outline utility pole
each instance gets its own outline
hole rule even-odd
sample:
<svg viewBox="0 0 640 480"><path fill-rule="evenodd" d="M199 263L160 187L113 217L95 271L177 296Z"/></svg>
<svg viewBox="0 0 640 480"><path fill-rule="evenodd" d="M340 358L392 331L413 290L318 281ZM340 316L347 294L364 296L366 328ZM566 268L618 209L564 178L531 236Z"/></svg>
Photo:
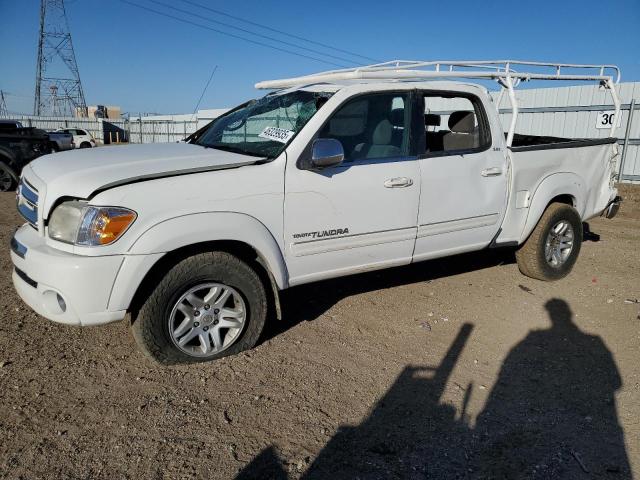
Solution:
<svg viewBox="0 0 640 480"><path fill-rule="evenodd" d="M35 90L34 115L40 115L87 116L87 108L74 51L64 3L64 0L41 0L40 17L40 26Z"/></svg>
<svg viewBox="0 0 640 480"><path fill-rule="evenodd" d="M0 90L0 118L7 117L8 115L8 111L4 94L4 91Z"/></svg>

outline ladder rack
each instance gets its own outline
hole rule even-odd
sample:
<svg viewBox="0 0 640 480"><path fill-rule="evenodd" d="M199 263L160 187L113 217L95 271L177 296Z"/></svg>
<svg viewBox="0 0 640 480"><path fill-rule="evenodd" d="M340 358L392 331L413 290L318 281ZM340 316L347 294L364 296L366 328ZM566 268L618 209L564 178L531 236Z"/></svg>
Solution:
<svg viewBox="0 0 640 480"><path fill-rule="evenodd" d="M620 80L620 69L614 65L606 65L576 64L511 60L451 61L426 61L394 60L392 61L365 66L327 71L299 77L258 82L255 87L259 89L281 89L304 85L323 83L343 83L379 81L413 81L435 79L480 79L497 81L502 87L497 105L499 104L504 92L508 93L512 109L512 117L507 136L507 146L511 146L515 132L518 110L518 106L514 89L522 81L541 80L575 81L588 81L597 82L610 91L615 108L615 119L620 115L620 102L615 86ZM617 121L614 121L609 135L614 136Z"/></svg>

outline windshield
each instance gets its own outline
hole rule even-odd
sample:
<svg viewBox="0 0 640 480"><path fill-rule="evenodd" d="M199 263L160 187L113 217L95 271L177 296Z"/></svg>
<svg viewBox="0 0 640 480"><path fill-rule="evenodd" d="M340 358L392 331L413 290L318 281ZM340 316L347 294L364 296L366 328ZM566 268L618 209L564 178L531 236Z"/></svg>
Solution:
<svg viewBox="0 0 640 480"><path fill-rule="evenodd" d="M253 100L244 104L213 121L190 141L198 145L250 155L271 158L277 157L294 137L332 94L324 92L315 92L299 90L289 93L271 94L257 100Z"/></svg>

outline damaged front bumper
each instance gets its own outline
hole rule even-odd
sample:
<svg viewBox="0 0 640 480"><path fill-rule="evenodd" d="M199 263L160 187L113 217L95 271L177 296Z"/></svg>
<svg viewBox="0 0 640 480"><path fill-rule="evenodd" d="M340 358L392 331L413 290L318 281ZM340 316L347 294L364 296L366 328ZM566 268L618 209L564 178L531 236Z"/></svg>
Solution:
<svg viewBox="0 0 640 480"><path fill-rule="evenodd" d="M51 248L32 226L25 224L16 231L11 243L11 258L14 268L12 276L14 287L23 301L37 313L52 321L79 326L98 325L120 320L124 318L127 310L108 310L108 302L119 270L123 261L123 256L114 255L106 256L87 257L64 252Z"/></svg>

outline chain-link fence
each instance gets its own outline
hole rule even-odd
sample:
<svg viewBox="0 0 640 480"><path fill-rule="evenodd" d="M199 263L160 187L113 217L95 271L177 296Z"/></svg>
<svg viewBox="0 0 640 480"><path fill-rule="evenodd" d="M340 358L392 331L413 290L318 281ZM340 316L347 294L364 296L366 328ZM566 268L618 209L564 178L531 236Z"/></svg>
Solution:
<svg viewBox="0 0 640 480"><path fill-rule="evenodd" d="M131 121L127 119L100 119L65 117L48 117L24 115L14 115L8 118L20 121L26 127L33 127L48 131L54 131L59 129L74 128L86 130L100 143L106 144L123 143L143 143L178 142L197 130L198 125L204 126L203 119L185 120L150 120L143 118L137 118Z"/></svg>

